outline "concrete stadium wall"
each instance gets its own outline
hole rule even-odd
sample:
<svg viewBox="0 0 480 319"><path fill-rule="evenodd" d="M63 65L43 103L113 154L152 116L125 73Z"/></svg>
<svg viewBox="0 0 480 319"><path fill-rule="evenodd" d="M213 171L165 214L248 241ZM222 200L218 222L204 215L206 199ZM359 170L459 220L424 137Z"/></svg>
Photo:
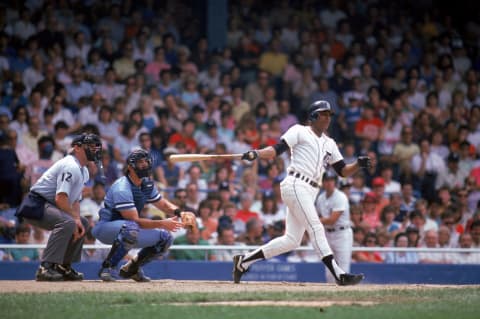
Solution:
<svg viewBox="0 0 480 319"><path fill-rule="evenodd" d="M365 283L380 284L480 284L480 265L431 265L421 264L411 265L377 264L358 263L352 265L352 272L366 274ZM153 279L199 280L231 280L232 263L226 262L180 261L156 261L147 265L144 269L146 274ZM259 262L252 266L250 271L242 278L246 281L275 281L298 282L325 282L324 276L325 272L323 265L316 263L289 263ZM38 266L38 262L0 262L0 280L32 280ZM76 269L85 274L86 279L93 280L98 279L97 274L100 267L100 262L83 262L75 265Z"/></svg>

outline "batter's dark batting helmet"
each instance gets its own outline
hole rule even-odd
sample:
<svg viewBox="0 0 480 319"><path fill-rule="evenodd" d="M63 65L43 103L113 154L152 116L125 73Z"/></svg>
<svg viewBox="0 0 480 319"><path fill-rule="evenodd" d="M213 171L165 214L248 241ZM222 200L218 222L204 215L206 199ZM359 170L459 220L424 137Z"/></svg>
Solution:
<svg viewBox="0 0 480 319"><path fill-rule="evenodd" d="M316 120L319 112L323 112L327 111L331 114L333 114L331 107L329 102L323 100L319 100L314 102L310 105L309 112L309 119L312 121Z"/></svg>

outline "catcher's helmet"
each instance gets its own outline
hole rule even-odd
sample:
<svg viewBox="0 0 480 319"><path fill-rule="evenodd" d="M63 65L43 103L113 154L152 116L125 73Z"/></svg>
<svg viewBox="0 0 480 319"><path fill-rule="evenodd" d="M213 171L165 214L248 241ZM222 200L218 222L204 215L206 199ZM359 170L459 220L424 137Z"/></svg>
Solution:
<svg viewBox="0 0 480 319"><path fill-rule="evenodd" d="M323 100L319 100L314 102L310 105L309 112L309 119L312 121L316 120L319 112L322 112L329 111L332 115L333 113L329 102Z"/></svg>
<svg viewBox="0 0 480 319"><path fill-rule="evenodd" d="M147 151L143 149L136 149L132 151L131 151L129 155L127 156L126 163L132 167L139 178L142 178L147 177L150 175L152 168L152 160L151 156L148 151ZM137 165L137 162L142 159L145 159L149 165L145 168L140 169Z"/></svg>
<svg viewBox="0 0 480 319"><path fill-rule="evenodd" d="M88 161L100 161L102 157L102 143L100 138L98 135L91 133L84 133L73 138L71 145L72 147L76 145L79 146L86 145L85 151Z"/></svg>

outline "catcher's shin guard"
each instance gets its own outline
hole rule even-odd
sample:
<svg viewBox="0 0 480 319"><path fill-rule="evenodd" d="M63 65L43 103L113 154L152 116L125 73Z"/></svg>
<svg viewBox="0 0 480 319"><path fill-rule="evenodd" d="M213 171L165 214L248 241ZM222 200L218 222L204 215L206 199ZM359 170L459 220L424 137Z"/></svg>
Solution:
<svg viewBox="0 0 480 319"><path fill-rule="evenodd" d="M137 223L130 221L126 221L122 227L117 237L113 243L109 253L102 265L103 268L107 268L116 267L122 258L127 254L129 250L133 248L137 242L138 238L139 227Z"/></svg>
<svg viewBox="0 0 480 319"><path fill-rule="evenodd" d="M173 237L170 232L162 229L160 231L160 238L158 242L154 246L146 247L140 250L136 259L136 263L141 266L147 263L155 258L160 256L164 254L173 243Z"/></svg>

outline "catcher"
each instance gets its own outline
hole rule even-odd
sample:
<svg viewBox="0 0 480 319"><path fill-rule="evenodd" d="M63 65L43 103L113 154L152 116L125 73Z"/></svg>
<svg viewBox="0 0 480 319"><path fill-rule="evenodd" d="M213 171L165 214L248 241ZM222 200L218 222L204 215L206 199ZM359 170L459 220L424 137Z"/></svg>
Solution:
<svg viewBox="0 0 480 319"><path fill-rule="evenodd" d="M142 149L138 149L131 152L127 157L126 164L125 176L118 178L107 192L104 202L106 206L99 211L100 219L92 230L92 234L103 243L113 245L99 272L99 277L104 281L115 281L119 276L126 279L130 278L138 282L147 282L151 280L142 272L142 266L148 262L164 254L173 242L173 237L171 233L183 227L188 228L197 228L195 214L188 212L183 212L171 202L161 196L150 176L152 172L152 160L148 152ZM147 202L168 213L173 213L174 217L162 220L156 220L140 217L140 213ZM138 255L121 267L118 274L116 267L131 248L142 248Z"/></svg>

